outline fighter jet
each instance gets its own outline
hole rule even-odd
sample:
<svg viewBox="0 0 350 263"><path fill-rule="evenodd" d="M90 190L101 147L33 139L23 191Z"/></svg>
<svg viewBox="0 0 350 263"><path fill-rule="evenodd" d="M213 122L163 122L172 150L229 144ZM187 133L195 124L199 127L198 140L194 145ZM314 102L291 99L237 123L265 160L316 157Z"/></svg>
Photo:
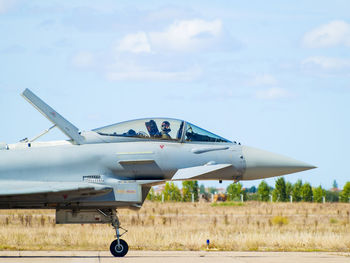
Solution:
<svg viewBox="0 0 350 263"><path fill-rule="evenodd" d="M116 239L110 244L110 252L117 257L124 257L128 251L128 243L120 237L128 231L121 227L117 215L118 208L140 209L151 187L169 181L200 180L228 180L236 182L243 180L253 180L288 174L316 168L312 165L277 154L246 146L214 134L187 121L169 118L147 118L128 121L106 126L89 131L81 131L33 93L27 89L21 95L27 100L41 113L52 122L54 125L33 139L25 139L13 144L0 143L0 209L56 209L56 224L111 223L116 233ZM59 129L70 139L63 141L38 142L37 139L55 127Z"/></svg>

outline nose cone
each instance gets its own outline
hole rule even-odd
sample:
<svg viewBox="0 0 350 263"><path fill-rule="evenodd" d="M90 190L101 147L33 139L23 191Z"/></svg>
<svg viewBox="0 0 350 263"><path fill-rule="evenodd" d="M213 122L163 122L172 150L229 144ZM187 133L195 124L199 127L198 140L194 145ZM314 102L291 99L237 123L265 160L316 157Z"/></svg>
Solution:
<svg viewBox="0 0 350 263"><path fill-rule="evenodd" d="M242 146L242 152L246 162L246 169L242 179L246 180L250 180L259 179L277 176L298 172L315 168L317 167L282 155L281 155L258 149L246 146Z"/></svg>

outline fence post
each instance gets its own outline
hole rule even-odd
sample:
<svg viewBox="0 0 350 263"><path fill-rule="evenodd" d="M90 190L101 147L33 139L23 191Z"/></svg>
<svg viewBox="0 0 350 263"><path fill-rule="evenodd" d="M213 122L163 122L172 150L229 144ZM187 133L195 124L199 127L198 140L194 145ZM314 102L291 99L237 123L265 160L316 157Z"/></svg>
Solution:
<svg viewBox="0 0 350 263"><path fill-rule="evenodd" d="M290 197L290 203L293 203L293 198L291 194Z"/></svg>
<svg viewBox="0 0 350 263"><path fill-rule="evenodd" d="M272 202L272 195L270 193L269 198L270 196L270 202Z"/></svg>
<svg viewBox="0 0 350 263"><path fill-rule="evenodd" d="M164 203L164 193L162 193L162 203Z"/></svg>
<svg viewBox="0 0 350 263"><path fill-rule="evenodd" d="M192 203L194 203L194 193L192 193Z"/></svg>
<svg viewBox="0 0 350 263"><path fill-rule="evenodd" d="M244 202L243 198L243 194L240 194L241 202Z"/></svg>
<svg viewBox="0 0 350 263"><path fill-rule="evenodd" d="M326 199L324 195L322 198L323 203L327 202L326 201Z"/></svg>

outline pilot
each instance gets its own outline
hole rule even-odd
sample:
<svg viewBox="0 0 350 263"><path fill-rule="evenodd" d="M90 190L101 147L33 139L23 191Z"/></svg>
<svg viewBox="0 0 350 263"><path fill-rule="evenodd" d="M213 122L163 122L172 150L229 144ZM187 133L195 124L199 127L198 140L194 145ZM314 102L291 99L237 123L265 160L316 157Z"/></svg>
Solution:
<svg viewBox="0 0 350 263"><path fill-rule="evenodd" d="M162 125L161 126L161 132L160 132L162 140L163 139L171 139L171 135L170 137L169 132L171 131L170 127L170 123L167 121L163 121Z"/></svg>

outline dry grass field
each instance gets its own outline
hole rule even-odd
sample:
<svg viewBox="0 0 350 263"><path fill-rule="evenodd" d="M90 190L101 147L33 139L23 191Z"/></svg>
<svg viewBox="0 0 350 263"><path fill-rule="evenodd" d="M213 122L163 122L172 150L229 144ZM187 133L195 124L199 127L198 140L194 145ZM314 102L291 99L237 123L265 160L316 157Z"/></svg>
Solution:
<svg viewBox="0 0 350 263"><path fill-rule="evenodd" d="M124 237L132 249L159 250L199 250L206 249L206 240L210 239L212 248L222 250L251 251L337 251L350 252L350 204L334 203L319 204L311 203L263 203L257 202L212 204L208 203L168 203L146 202L140 211L120 210L119 215L122 225L130 231ZM114 231L110 225L55 225L54 210L1 210L0 215L0 250L108 250L110 242L114 239Z"/></svg>

